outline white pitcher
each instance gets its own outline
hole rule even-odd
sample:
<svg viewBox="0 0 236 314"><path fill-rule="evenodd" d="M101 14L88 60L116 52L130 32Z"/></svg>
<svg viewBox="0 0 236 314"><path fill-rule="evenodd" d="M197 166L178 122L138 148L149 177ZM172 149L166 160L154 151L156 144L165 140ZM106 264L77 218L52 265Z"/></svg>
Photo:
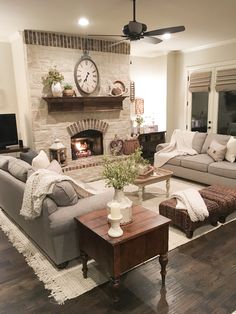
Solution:
<svg viewBox="0 0 236 314"><path fill-rule="evenodd" d="M53 82L51 86L51 89L53 97L62 97L62 93L63 89L60 82Z"/></svg>

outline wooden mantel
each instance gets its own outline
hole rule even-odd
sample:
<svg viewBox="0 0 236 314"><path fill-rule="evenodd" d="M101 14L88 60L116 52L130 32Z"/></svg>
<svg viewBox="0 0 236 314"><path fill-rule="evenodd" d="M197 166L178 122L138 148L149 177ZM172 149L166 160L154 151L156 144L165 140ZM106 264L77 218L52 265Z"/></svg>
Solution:
<svg viewBox="0 0 236 314"><path fill-rule="evenodd" d="M117 96L119 97L111 96L90 96L84 97L42 97L47 102L48 106L48 112L60 112L83 111L88 112L97 111L117 111L123 109L123 100L128 96Z"/></svg>

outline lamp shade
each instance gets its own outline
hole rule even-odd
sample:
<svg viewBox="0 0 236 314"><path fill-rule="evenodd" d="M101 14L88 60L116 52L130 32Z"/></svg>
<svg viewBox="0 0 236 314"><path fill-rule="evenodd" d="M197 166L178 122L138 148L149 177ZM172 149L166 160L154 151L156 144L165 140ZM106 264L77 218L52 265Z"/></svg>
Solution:
<svg viewBox="0 0 236 314"><path fill-rule="evenodd" d="M135 113L136 115L140 115L144 114L144 99L140 98L135 98Z"/></svg>

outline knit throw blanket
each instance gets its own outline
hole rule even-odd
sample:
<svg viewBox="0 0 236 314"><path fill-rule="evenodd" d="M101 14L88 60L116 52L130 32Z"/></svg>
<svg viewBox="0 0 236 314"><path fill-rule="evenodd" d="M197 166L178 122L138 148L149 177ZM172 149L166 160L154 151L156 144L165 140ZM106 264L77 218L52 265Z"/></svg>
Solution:
<svg viewBox="0 0 236 314"><path fill-rule="evenodd" d="M189 215L191 221L195 222L197 221L201 221L205 220L205 218L209 216L209 213L206 206L204 201L200 194L197 190L190 188L185 190L176 192L171 195L171 198L175 198L177 199L177 203L176 208L179 209L186 209Z"/></svg>
<svg viewBox="0 0 236 314"><path fill-rule="evenodd" d="M176 129L173 133L169 145L160 151L155 153L154 158L154 166L158 168L159 167L163 166L164 164L168 162L168 160L177 156L188 155L196 155L197 153L192 147L192 143L195 132L188 131L184 131Z"/></svg>
<svg viewBox="0 0 236 314"><path fill-rule="evenodd" d="M30 176L26 182L26 184L24 193L22 206L20 212L26 219L33 219L40 216L42 209L42 205L44 198L48 195L52 193L55 184L62 181L70 181L77 193L79 194L80 188L77 183L73 179L68 176L63 175L46 169L39 169Z"/></svg>

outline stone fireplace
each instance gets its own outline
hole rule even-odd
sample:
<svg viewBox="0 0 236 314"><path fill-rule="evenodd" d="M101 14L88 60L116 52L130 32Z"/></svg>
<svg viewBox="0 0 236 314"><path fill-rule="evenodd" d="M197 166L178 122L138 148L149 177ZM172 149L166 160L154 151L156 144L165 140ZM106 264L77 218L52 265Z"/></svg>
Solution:
<svg viewBox="0 0 236 314"><path fill-rule="evenodd" d="M130 83L129 72L129 66L130 62L129 53L129 47L123 44L115 46L114 51L109 50L110 45L107 41L97 40L92 40L89 47L89 54L96 63L99 71L100 83L99 88L95 95L89 95L92 96L107 98L108 109L101 108L98 103L95 103L88 108L84 107L73 108L74 110L68 110L66 103L62 109L57 111L50 111L47 102L42 98L49 95L44 89L42 83L42 77L47 73L49 69L55 66L64 75L64 82L72 84L78 98L82 97L76 87L74 80L74 67L83 54L83 40L77 36L63 35L62 37L56 34L57 41L50 40L55 35L52 33L45 33L42 38L46 38L49 40L41 42L41 33L36 31L28 31L25 35L25 39L27 55L27 61L31 107L32 125L34 148L38 151L43 150L48 153L50 147L57 137L66 147L68 160L71 160L80 156L92 154L96 155L103 154L110 154L110 143L117 135L119 139L124 139L131 134L131 128L130 111L132 105L129 98L129 87ZM113 82L118 80L122 81L128 90L124 97L120 108L115 108L109 101L109 96L107 92L108 82ZM75 148L79 141L82 149Z"/></svg>

